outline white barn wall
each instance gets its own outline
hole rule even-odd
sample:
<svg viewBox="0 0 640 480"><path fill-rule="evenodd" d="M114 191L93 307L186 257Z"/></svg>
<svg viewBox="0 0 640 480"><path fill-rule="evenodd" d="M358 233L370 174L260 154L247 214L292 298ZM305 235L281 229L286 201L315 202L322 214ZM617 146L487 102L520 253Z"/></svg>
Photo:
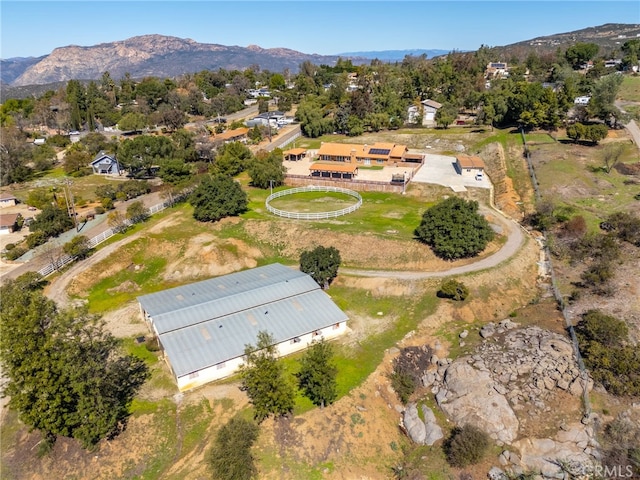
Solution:
<svg viewBox="0 0 640 480"><path fill-rule="evenodd" d="M224 363L211 366L194 373L176 378L178 388L181 392L186 391L235 374L239 368L244 362L242 356L225 361ZM277 356L285 356L306 349L313 340L323 338L327 340L335 338L346 333L347 329L346 321L337 324L329 326L319 330L315 336L313 332L297 337L301 340L293 343L293 339L289 339L276 345Z"/></svg>

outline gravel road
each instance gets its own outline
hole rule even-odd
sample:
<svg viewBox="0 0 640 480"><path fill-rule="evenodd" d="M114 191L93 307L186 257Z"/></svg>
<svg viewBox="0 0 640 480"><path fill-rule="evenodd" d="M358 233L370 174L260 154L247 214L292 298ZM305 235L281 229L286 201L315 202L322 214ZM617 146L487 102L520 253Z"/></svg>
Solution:
<svg viewBox="0 0 640 480"><path fill-rule="evenodd" d="M341 273L358 276L388 278L393 278L407 280L416 280L428 278L436 278L462 274L482 270L496 266L513 256L519 249L523 243L525 238L522 227L514 221L506 217L500 212L486 208L481 208L481 211L484 215L491 214L497 223L502 227L507 235L507 241L498 251L490 256L473 263L443 271L434 272L424 271L410 271L366 270L347 268L340 268Z"/></svg>

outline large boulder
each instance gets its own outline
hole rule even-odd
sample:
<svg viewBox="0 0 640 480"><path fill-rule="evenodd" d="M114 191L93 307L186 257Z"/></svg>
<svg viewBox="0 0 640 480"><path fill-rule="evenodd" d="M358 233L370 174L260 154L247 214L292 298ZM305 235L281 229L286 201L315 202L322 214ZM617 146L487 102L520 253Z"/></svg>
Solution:
<svg viewBox="0 0 640 480"><path fill-rule="evenodd" d="M539 471L543 477L552 478L566 478L564 470L568 469L577 474L590 471L595 458L587 452L592 451L589 447L597 445L592 438L593 434L591 430L580 423L575 423L570 425L564 430L559 431L553 439L527 438L513 442L512 446L519 451L519 467L526 471Z"/></svg>
<svg viewBox="0 0 640 480"><path fill-rule="evenodd" d="M421 408L423 413L424 421L426 432L426 436L424 442L425 445L431 446L437 441L443 438L444 435L442 429L438 424L435 416L433 412L430 408L423 404Z"/></svg>
<svg viewBox="0 0 640 480"><path fill-rule="evenodd" d="M420 419L416 404L411 403L407 405L402 418L402 424L407 434L415 443L427 445L431 446L444 436L441 428L437 423L436 417L431 409L425 405L422 405L421 409L424 417L424 421Z"/></svg>
<svg viewBox="0 0 640 480"><path fill-rule="evenodd" d="M469 364L470 357L463 357L450 364L446 371L443 387L436 396L439 405L446 415L458 425L471 424L483 430L499 444L509 444L517 437L519 425L518 420L507 399L494 388L495 384L489 372L478 370Z"/></svg>
<svg viewBox="0 0 640 480"><path fill-rule="evenodd" d="M426 436L426 430L424 422L419 417L417 406L412 403L407 405L402 417L402 423L407 434L412 441L419 444L424 444Z"/></svg>

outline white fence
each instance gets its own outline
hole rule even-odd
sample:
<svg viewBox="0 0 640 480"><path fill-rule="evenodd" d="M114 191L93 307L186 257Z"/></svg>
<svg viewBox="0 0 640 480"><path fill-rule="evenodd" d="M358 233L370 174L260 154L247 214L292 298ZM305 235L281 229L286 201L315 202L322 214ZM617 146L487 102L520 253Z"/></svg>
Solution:
<svg viewBox="0 0 640 480"><path fill-rule="evenodd" d="M272 194L267 197L265 204L268 211L278 216L292 219L309 220L313 220L333 218L345 215L353 212L362 206L362 198L358 192L344 188L327 186L304 186L280 191ZM316 192L314 191L327 192L331 192L342 193L353 197L357 199L356 203L346 208L340 210L324 212L293 212L281 210L273 207L269 204L272 200L283 196L307 192Z"/></svg>
<svg viewBox="0 0 640 480"><path fill-rule="evenodd" d="M76 257L65 254L39 270L38 273L44 277L58 270L67 264L73 262L76 258ZM172 201L166 201L152 206L146 211L151 215L157 213L171 206L187 197L189 193L187 192L174 197ZM93 248L106 240L116 234L119 231L113 228L110 228L88 240L88 244L89 248ZM128 219L123 221L123 227L130 227L134 222Z"/></svg>

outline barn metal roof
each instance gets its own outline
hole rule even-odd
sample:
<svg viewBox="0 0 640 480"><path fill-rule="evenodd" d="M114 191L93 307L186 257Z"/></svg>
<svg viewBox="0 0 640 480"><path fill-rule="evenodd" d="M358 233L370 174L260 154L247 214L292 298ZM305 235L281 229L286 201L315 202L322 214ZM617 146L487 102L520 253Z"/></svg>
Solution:
<svg viewBox="0 0 640 480"><path fill-rule="evenodd" d="M175 373L179 377L242 355L246 344L256 344L258 331L268 331L278 343L348 320L346 316L308 274L278 264L271 264L266 266L227 275L139 297L139 302L152 319L162 345Z"/></svg>
<svg viewBox="0 0 640 480"><path fill-rule="evenodd" d="M267 265L205 280L138 297L138 300L146 312L155 319L159 315L211 302L235 295L245 294L262 287L276 286L280 283L291 281L297 278L305 278L310 280L315 284L311 278L306 274L278 263ZM250 297L246 297L247 307L253 306Z"/></svg>
<svg viewBox="0 0 640 480"><path fill-rule="evenodd" d="M331 300L325 292L318 289L314 291L215 319L161 335L161 342L169 358L175 374L179 377L243 355L245 346L249 344L255 345L259 331L268 331L274 338L276 344L346 320L346 316Z"/></svg>

